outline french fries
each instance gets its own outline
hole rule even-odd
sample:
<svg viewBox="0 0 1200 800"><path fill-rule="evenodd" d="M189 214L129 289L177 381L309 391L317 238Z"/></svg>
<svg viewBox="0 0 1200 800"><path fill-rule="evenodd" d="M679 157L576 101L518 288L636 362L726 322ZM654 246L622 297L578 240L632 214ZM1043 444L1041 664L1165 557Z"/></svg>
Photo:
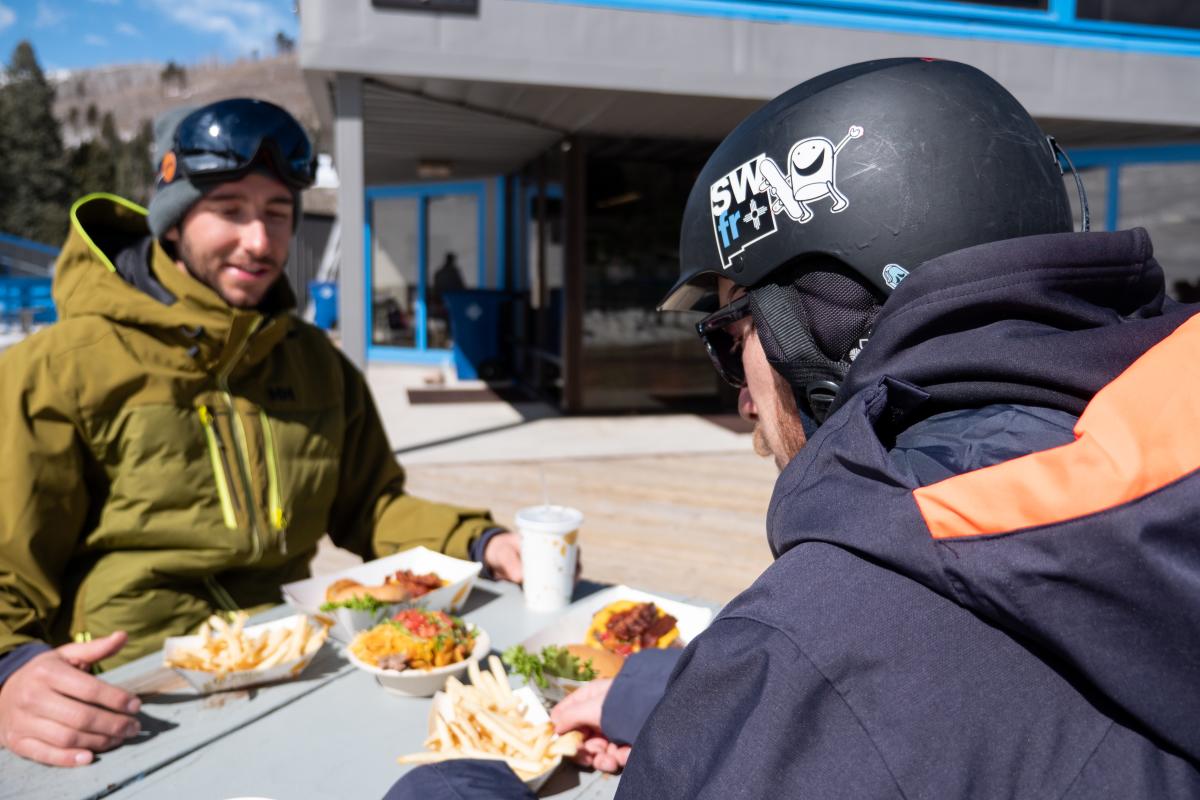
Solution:
<svg viewBox="0 0 1200 800"><path fill-rule="evenodd" d="M318 626L311 625L307 617L299 616L289 625L271 627L256 634L246 633L245 626L248 616L245 612L236 612L231 622L215 614L200 626L199 633L200 644L179 646L166 655L165 664L171 667L215 673L219 677L233 672L252 671L263 671L316 652L328 636L328 621L320 619Z"/></svg>
<svg viewBox="0 0 1200 800"><path fill-rule="evenodd" d="M400 756L397 761L402 764L423 764L462 758L504 760L522 780L528 780L551 769L562 756L574 756L582 742L582 735L577 731L556 738L551 722L535 724L524 719L525 708L510 688L507 674L498 658L489 655L487 670L481 670L476 662L469 662L468 670L472 685L465 685L452 676L447 680L445 694L436 698L432 714L430 736L423 742L430 751Z"/></svg>

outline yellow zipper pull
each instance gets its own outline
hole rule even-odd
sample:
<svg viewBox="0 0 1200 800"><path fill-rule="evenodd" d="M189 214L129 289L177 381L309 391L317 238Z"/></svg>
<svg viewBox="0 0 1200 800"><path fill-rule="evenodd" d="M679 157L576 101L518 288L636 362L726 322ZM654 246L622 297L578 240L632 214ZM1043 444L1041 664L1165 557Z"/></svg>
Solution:
<svg viewBox="0 0 1200 800"><path fill-rule="evenodd" d="M279 549L282 554L287 554L287 541L286 532L287 522L283 507L280 486L278 461L271 424L269 418L264 410L259 408L260 422L266 454L265 458L268 476L268 494L270 523L279 537Z"/></svg>
<svg viewBox="0 0 1200 800"><path fill-rule="evenodd" d="M218 435L215 430L213 417L206 405L199 405L198 410L199 416L204 429L208 449L224 523L228 529L237 529L237 523L233 495L226 474L225 455Z"/></svg>

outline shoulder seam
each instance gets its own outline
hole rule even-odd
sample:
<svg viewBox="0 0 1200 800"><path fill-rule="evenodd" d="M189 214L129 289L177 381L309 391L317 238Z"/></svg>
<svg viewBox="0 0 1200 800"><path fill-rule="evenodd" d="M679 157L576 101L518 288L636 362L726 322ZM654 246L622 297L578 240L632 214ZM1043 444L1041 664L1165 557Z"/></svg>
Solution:
<svg viewBox="0 0 1200 800"><path fill-rule="evenodd" d="M1064 791L1058 796L1060 800L1067 797L1080 780L1085 769L1092 762L1104 741L1108 738L1115 726L1115 722L1110 719L1108 725L1105 729L1103 734L1097 740L1094 747L1088 755L1082 762L1076 774L1064 789Z"/></svg>

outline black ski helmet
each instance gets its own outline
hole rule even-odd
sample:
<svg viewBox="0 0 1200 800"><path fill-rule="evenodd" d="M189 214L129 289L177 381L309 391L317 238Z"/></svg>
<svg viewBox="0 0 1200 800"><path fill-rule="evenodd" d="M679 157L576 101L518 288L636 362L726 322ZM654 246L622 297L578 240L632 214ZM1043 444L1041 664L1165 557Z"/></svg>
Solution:
<svg viewBox="0 0 1200 800"><path fill-rule="evenodd" d="M1023 236L1072 230L1072 215L1055 150L1029 114L1007 90L978 69L961 63L921 58L897 58L850 65L815 77L778 96L745 119L714 151L695 183L685 208L680 241L681 276L660 305L661 310L700 310L720 275L745 288L754 286L783 265L804 256L826 256L840 262L886 296L909 271L930 258L973 245Z"/></svg>
<svg viewBox="0 0 1200 800"><path fill-rule="evenodd" d="M713 309L716 280L720 275L750 290L756 325L770 364L793 386L801 410L822 421L853 358L853 346L868 332L879 304L914 268L933 257L990 241L1072 230L1072 215L1055 146L1015 98L985 73L962 63L921 58L897 58L850 65L808 80L775 98L744 120L714 151L694 184L684 212L680 245L681 275L660 306L660 311ZM845 310L855 322L834 334L834 353L822 338L821 321Z"/></svg>

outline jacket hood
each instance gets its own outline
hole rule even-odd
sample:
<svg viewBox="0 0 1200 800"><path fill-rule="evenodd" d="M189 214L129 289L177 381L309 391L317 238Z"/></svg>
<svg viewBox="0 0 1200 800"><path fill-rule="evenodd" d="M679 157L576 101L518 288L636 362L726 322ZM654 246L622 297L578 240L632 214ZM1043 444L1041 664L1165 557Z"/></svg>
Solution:
<svg viewBox="0 0 1200 800"><path fill-rule="evenodd" d="M1115 718L1124 719L1194 761L1200 761L1200 696L1193 691L1200 668L1200 551L1193 532L1200 521L1200 445L1184 433L1200 426L1200 377L1192 378L1200 344L1200 319L1187 322L1196 309L1164 299L1162 276L1143 230L1106 234L1062 234L996 243L954 253L926 264L905 281L885 306L869 344L850 371L839 408L781 473L766 522L772 551L781 560L806 541L837 545L886 570L904 575L977 614L1032 649ZM918 487L888 454L897 434L934 412L996 404L1015 403L1083 413L1074 429L1075 441Z"/></svg>
<svg viewBox="0 0 1200 800"><path fill-rule="evenodd" d="M921 415L994 403L1026 404L1080 413L1094 393L1162 336L1157 327L1131 324L1160 316L1174 303L1166 297L1163 275L1146 232L1141 228L1113 233L1065 233L1020 238L968 248L926 262L903 281L883 307L871 335L844 381L836 406L886 376L914 384L930 395Z"/></svg>
<svg viewBox="0 0 1200 800"><path fill-rule="evenodd" d="M62 320L96 315L120 324L151 330L160 338L173 343L183 337L207 370L233 359L247 337L254 333L242 359L248 365L260 360L287 330L295 298L284 277L272 289L264 306L270 310L231 308L215 291L180 269L156 240L145 246L149 233L145 208L111 194L91 194L76 202L70 212L71 229L57 262L52 292ZM117 267L118 261L129 262L132 251L149 253L144 275L125 277ZM133 285L150 281L163 289L153 294Z"/></svg>

